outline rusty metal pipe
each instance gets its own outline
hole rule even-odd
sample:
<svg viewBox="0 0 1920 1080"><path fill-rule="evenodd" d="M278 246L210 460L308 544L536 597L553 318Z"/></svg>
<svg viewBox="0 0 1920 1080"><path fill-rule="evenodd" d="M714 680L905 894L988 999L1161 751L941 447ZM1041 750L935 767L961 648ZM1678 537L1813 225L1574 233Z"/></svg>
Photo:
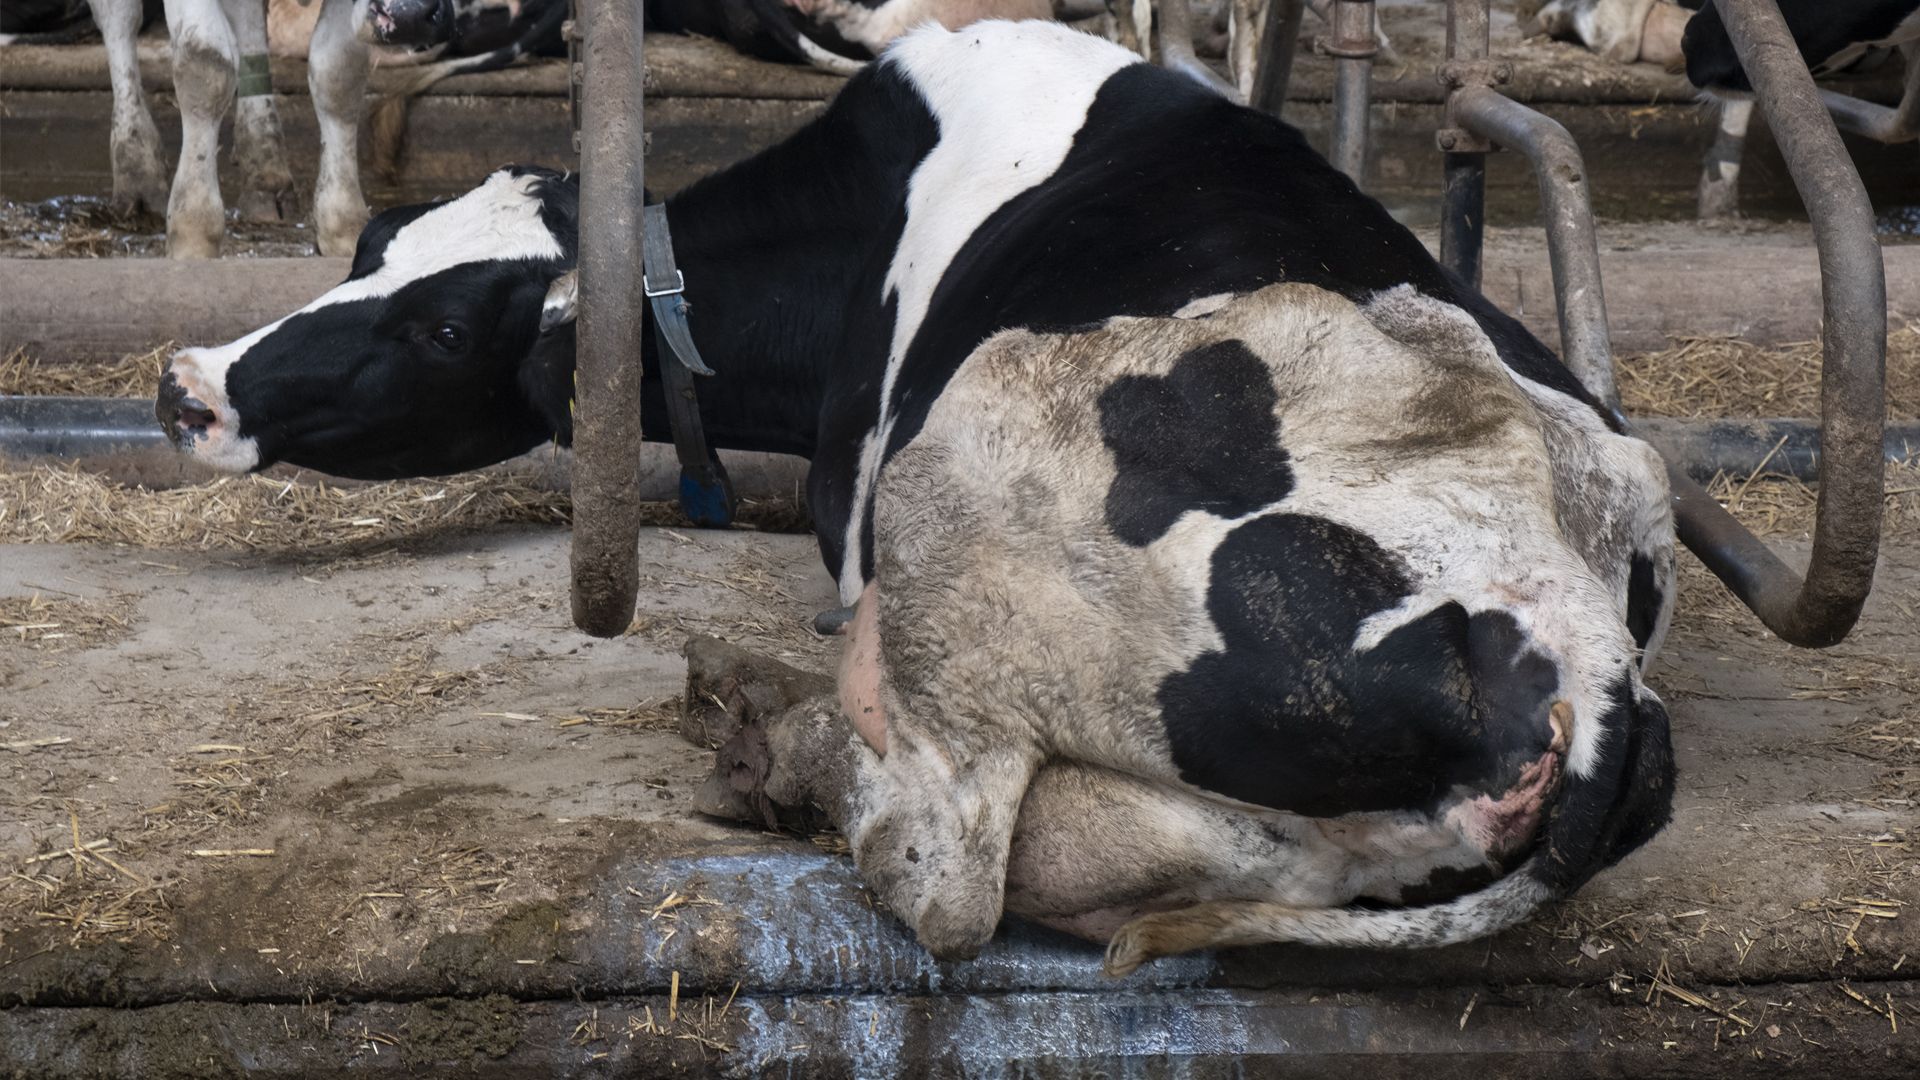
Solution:
<svg viewBox="0 0 1920 1080"><path fill-rule="evenodd" d="M1333 0L1331 34L1323 49L1335 58L1334 111L1330 161L1357 184L1364 187L1368 145L1372 62L1379 49L1374 27L1375 6L1372 0Z"/></svg>
<svg viewBox="0 0 1920 1080"><path fill-rule="evenodd" d="M1243 104L1238 89L1199 59L1194 50L1189 0L1162 0L1160 7L1159 30L1162 66L1187 76L1202 85L1236 102Z"/></svg>
<svg viewBox="0 0 1920 1080"><path fill-rule="evenodd" d="M642 287L643 119L643 34L638 4L630 0L577 0L584 39L579 249L580 307L576 329L572 577L572 613L575 624L590 635L617 636L630 626L638 590L637 542L640 524L637 472L642 442L640 422L642 313L646 306Z"/></svg>
<svg viewBox="0 0 1920 1080"><path fill-rule="evenodd" d="M1486 87L1465 87L1457 94L1453 109L1456 120L1469 131L1526 155L1534 169L1540 191L1554 283L1563 359L1593 396L1612 408L1618 407L1595 230L1584 164L1577 143L1561 124Z"/></svg>
<svg viewBox="0 0 1920 1080"><path fill-rule="evenodd" d="M1821 442L1823 455L1813 546L1806 578L1799 577L1672 466L1677 528L1682 539L1774 633L1792 644L1818 648L1841 642L1857 620L1871 585L1876 564L1883 507L1884 364L1886 316L1884 271L1869 200L1830 116L1773 0L1718 0L1720 12L1812 222L1822 273L1823 335Z"/></svg>
<svg viewBox="0 0 1920 1080"><path fill-rule="evenodd" d="M1269 0L1266 6L1259 42L1259 58L1257 63L1251 104L1255 108L1275 116L1280 116L1284 107L1305 6L1304 0Z"/></svg>

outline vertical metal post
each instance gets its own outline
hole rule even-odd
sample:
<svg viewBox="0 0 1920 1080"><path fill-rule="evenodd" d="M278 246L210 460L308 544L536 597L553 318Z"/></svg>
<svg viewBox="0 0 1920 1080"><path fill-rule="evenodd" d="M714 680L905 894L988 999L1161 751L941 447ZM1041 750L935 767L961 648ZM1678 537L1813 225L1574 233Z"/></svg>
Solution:
<svg viewBox="0 0 1920 1080"><path fill-rule="evenodd" d="M1334 119L1330 157L1332 164L1364 188L1367 157L1372 61L1378 50L1373 0L1333 0L1331 36L1324 49L1335 58Z"/></svg>
<svg viewBox="0 0 1920 1080"><path fill-rule="evenodd" d="M1488 0L1448 0L1444 76L1449 89L1444 125L1437 138L1444 157L1439 261L1474 287L1480 287L1482 271L1481 258L1485 220L1485 158L1491 148L1487 141L1463 129L1455 112L1460 91L1470 85L1485 85L1475 68L1484 68L1490 49Z"/></svg>
<svg viewBox="0 0 1920 1080"><path fill-rule="evenodd" d="M1277 117L1281 115L1289 88L1290 77L1305 7L1305 0L1268 0L1259 41L1259 52L1251 104L1255 108Z"/></svg>
<svg viewBox="0 0 1920 1080"><path fill-rule="evenodd" d="M638 590L637 542L640 522L637 477L642 441L640 424L642 313L646 306L642 285L643 121L644 58L640 0L579 0L582 43L582 129L579 241L580 307L577 324L573 479L572 614L577 627L602 638L619 635L630 625Z"/></svg>

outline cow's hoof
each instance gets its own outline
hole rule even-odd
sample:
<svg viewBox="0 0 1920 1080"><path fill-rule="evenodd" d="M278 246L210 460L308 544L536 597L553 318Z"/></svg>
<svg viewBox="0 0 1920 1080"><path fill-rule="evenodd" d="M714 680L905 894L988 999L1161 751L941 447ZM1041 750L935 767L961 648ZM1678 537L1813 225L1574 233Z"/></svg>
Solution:
<svg viewBox="0 0 1920 1080"><path fill-rule="evenodd" d="M249 190L242 193L237 203L239 215L242 221L267 223L293 221L298 219L297 200L292 188L276 190Z"/></svg>
<svg viewBox="0 0 1920 1080"><path fill-rule="evenodd" d="M806 672L711 637L693 637L684 649L689 666L680 715L680 732L687 741L703 748L717 748L728 742L747 723L768 718L800 702L833 694L832 679Z"/></svg>
<svg viewBox="0 0 1920 1080"><path fill-rule="evenodd" d="M856 609L850 606L827 609L814 616L813 627L816 633L822 636L835 636L843 633L854 618Z"/></svg>
<svg viewBox="0 0 1920 1080"><path fill-rule="evenodd" d="M1122 926L1109 941L1104 960L1103 971L1108 977L1121 978L1130 974L1143 964L1160 954L1153 950L1151 923L1148 918L1141 918Z"/></svg>
<svg viewBox="0 0 1920 1080"><path fill-rule="evenodd" d="M714 769L693 796L693 808L702 815L761 826L771 831L786 831L809 834L822 831L829 823L812 805L777 801L768 789L792 794L796 787L790 774L778 778L766 726L759 721L744 724L716 752Z"/></svg>

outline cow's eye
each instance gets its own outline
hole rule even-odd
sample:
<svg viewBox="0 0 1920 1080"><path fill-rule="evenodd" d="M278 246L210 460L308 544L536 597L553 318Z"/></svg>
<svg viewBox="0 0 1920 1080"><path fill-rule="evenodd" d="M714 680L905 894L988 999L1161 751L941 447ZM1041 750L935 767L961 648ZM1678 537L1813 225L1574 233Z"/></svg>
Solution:
<svg viewBox="0 0 1920 1080"><path fill-rule="evenodd" d="M435 345L444 350L451 352L460 350L466 343L466 333L461 327L452 323L443 323L433 332L432 339Z"/></svg>

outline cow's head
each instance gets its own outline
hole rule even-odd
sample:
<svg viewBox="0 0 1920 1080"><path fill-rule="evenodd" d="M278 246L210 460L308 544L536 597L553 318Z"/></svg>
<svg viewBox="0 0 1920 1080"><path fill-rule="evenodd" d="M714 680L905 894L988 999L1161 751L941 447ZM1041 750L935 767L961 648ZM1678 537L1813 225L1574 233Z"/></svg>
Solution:
<svg viewBox="0 0 1920 1080"><path fill-rule="evenodd" d="M180 450L215 468L240 473L284 461L342 476L373 479L453 473L502 461L552 438L571 441L570 404L574 349L572 317L578 193L576 180L549 170L510 166L454 201L389 209L372 220L362 234L348 279L301 310L225 346L182 349L171 358L158 390L156 415Z"/></svg>

